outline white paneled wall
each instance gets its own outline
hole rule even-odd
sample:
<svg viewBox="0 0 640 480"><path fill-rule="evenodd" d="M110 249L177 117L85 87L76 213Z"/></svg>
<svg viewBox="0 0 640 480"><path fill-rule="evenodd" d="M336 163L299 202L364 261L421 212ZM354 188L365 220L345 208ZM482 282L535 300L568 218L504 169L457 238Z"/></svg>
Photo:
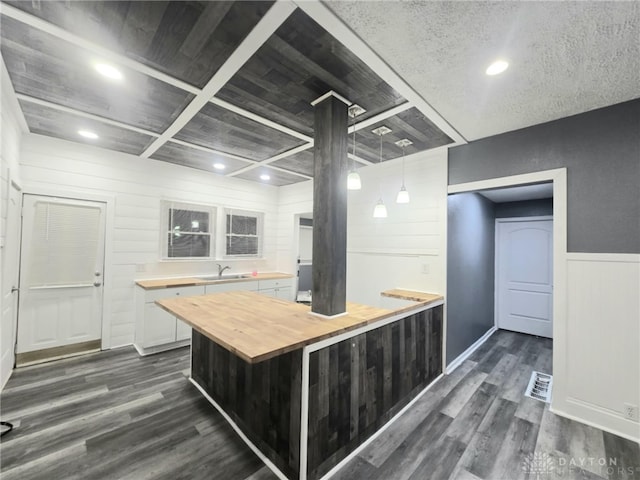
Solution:
<svg viewBox="0 0 640 480"><path fill-rule="evenodd" d="M378 165L361 168L362 190L349 192L347 256L347 297L350 301L373 305L381 305L380 292L393 288L403 288L444 294L446 286L447 151L442 149L407 157L405 165L405 185L411 196L410 204L397 204L395 200L401 185L401 160L388 161ZM388 218L373 218L373 209L379 198L383 199L388 211Z"/></svg>
<svg viewBox="0 0 640 480"><path fill-rule="evenodd" d="M380 306L380 292L392 288L406 288L444 294L446 283L446 241L447 153L445 149L406 157L406 186L411 196L411 204L397 205L394 200L401 185L401 160L395 160L359 169L363 186L362 190L348 192L347 297L349 301ZM278 267L284 271L295 271L295 255L297 251L295 215L312 211L313 186L312 181L280 188L280 205L278 227ZM374 219L372 215L374 206L380 196L385 200L389 215L387 219Z"/></svg>
<svg viewBox="0 0 640 480"><path fill-rule="evenodd" d="M107 256L110 260L111 279L105 278L105 288L110 288L110 306L107 320L111 328L109 343L111 347L132 343L134 336L134 279L213 273L216 269L216 263L230 265L234 273L250 272L255 264L259 271L274 271L277 265L276 230L278 223L278 188L214 174L157 161L109 151L93 147L31 134L24 137L22 148L21 171L27 191L82 197L87 195L102 196L113 199L113 224L112 239ZM264 256L262 260L160 261L160 204L163 199L265 212Z"/></svg>
<svg viewBox="0 0 640 480"><path fill-rule="evenodd" d="M554 349L562 349L566 357L566 370L558 373L564 376L554 407L560 413L640 441L640 423L624 418L624 403L640 406L640 255L624 254L568 253L567 258L567 275L568 291L567 300L566 345L554 345Z"/></svg>

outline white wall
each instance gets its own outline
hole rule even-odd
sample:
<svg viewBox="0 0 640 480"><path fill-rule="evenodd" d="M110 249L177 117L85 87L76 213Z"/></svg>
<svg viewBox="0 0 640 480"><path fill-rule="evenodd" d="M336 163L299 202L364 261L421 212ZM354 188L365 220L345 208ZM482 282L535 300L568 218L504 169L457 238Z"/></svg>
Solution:
<svg viewBox="0 0 640 480"><path fill-rule="evenodd" d="M414 155L406 159L406 186L411 196L411 204L397 205L395 199L401 185L401 160L395 160L359 169L363 186L362 191L349 191L348 208L347 267L347 301L373 305L381 305L380 292L392 288L404 288L444 294L446 285L446 239L447 153L445 149ZM313 191L312 181L280 188L278 232L278 268L285 271L295 271L295 253L297 249L297 239L295 214L311 212ZM375 204L380 196L385 200L389 216L385 219L374 219L372 215Z"/></svg>
<svg viewBox="0 0 640 480"><path fill-rule="evenodd" d="M410 204L396 204L395 200L401 185L401 160L388 161L378 165L366 167L359 170L362 182L362 190L349 192L347 252L347 297L349 301L373 305L381 305L380 291L396 288L402 288L444 294L446 287L446 229L447 207L447 151L442 149L407 157L405 165L405 185L411 196ZM373 218L373 208L381 196L388 211L388 218Z"/></svg>
<svg viewBox="0 0 640 480"><path fill-rule="evenodd" d="M640 406L640 255L628 254L568 253L567 258L567 281L568 287L566 333L566 343L559 345L554 341L554 361L556 350L562 349L566 360L563 375L565 380L561 385L554 381L554 412L561 414L625 436L640 442L640 423L624 418L624 403Z"/></svg>
<svg viewBox="0 0 640 480"><path fill-rule="evenodd" d="M274 271L277 265L276 236L278 191L276 187L220 176L215 174L75 143L29 134L23 138L21 157L21 171L26 191L80 197L102 196L113 199L111 241L106 253L105 280L106 321L110 329L109 339L102 345L113 347L132 343L134 336L134 279L212 273L216 271L216 263L231 265L233 273L250 272L255 262L259 271ZM162 199L166 199L265 212L265 234L262 260L175 261L160 261L160 205Z"/></svg>
<svg viewBox="0 0 640 480"><path fill-rule="evenodd" d="M7 202L11 180L20 185L20 140L25 126L3 61L0 59L1 78L0 83L1 87L0 154L0 301L0 390L4 386L12 371L14 358L13 353L15 325L14 309L17 303L15 294L11 295L10 290L16 279L5 278L5 266L7 262L15 259L18 253L14 247L11 252L6 248L7 242L7 233L19 228L19 224L9 225L7 221Z"/></svg>

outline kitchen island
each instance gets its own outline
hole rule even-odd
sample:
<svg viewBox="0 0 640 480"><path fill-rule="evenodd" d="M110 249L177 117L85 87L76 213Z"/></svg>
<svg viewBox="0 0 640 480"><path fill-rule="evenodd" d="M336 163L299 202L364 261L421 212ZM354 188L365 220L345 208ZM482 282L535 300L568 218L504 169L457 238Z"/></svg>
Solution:
<svg viewBox="0 0 640 480"><path fill-rule="evenodd" d="M442 373L442 320L443 298L437 295L401 290L382 292L392 298L407 299L407 303L394 310L348 303L346 315L330 319L322 318L311 313L308 306L265 296L249 290L158 300L157 304L192 327L191 380L232 425L261 458L283 479L320 479L376 432Z"/></svg>

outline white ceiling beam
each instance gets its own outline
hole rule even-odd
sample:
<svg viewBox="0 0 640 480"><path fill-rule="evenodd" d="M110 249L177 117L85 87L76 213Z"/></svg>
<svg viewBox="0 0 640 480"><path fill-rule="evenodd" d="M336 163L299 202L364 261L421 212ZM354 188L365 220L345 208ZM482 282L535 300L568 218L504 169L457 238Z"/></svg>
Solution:
<svg viewBox="0 0 640 480"><path fill-rule="evenodd" d="M416 92L337 16L323 3L319 1L294 0L297 6L319 24L337 40L348 47L351 51L374 71L382 79L405 98L426 116L440 129L458 144L466 143L466 139L456 130L423 98Z"/></svg>
<svg viewBox="0 0 640 480"><path fill-rule="evenodd" d="M101 123L106 124L157 138L157 137L161 136L157 133L120 122L77 110L57 104L22 94L16 94L16 97L20 100L42 106L81 117L97 121Z"/></svg>
<svg viewBox="0 0 640 480"><path fill-rule="evenodd" d="M313 141L308 144L302 145L289 150L264 160L253 165L247 166L240 170L234 171L227 176L236 176L236 175L253 169L261 166L265 166L271 163L281 159L286 158L293 155L301 152L313 147Z"/></svg>
<svg viewBox="0 0 640 480"><path fill-rule="evenodd" d="M149 76L183 90L196 95L202 91L198 88L127 57L113 52L99 45L84 39L69 32L59 27L4 3L0 3L0 9L1 13L13 19L37 29L82 48L90 51L106 60L107 59L119 66L126 67L145 75Z"/></svg>
<svg viewBox="0 0 640 480"><path fill-rule="evenodd" d="M220 156L231 159L238 160L246 162L250 164L256 163L256 161L240 156L228 153L194 144L188 142L173 138L168 140L169 143L174 143L191 148Z"/></svg>
<svg viewBox="0 0 640 480"><path fill-rule="evenodd" d="M149 157L170 138L181 130L202 108L232 77L268 39L292 13L296 8L294 4L288 1L278 1L273 5L209 81L202 90L158 139L151 144L140 156Z"/></svg>
<svg viewBox="0 0 640 480"><path fill-rule="evenodd" d="M406 102L402 104L380 113L360 122L355 124L355 130L358 131L368 127L386 119L390 117L394 116L407 110L413 107L410 102ZM354 128L352 124L348 129L349 134L353 133Z"/></svg>
<svg viewBox="0 0 640 480"><path fill-rule="evenodd" d="M265 165L265 167L271 169L282 172L287 174L301 177L307 179L312 179L313 177L300 173L285 169L272 165Z"/></svg>
<svg viewBox="0 0 640 480"><path fill-rule="evenodd" d="M234 105L219 98L214 97L209 100L212 103L225 109L255 121L261 124L292 136L310 143L313 138L272 121Z"/></svg>

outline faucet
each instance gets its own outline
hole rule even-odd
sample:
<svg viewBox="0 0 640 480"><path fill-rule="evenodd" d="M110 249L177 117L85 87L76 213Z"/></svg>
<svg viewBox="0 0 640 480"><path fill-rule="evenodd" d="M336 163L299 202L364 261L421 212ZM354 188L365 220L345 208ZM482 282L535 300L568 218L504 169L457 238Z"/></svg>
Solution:
<svg viewBox="0 0 640 480"><path fill-rule="evenodd" d="M218 277L221 278L223 273L226 269L231 269L231 267L229 266L222 267L222 265L221 264L217 264L218 268Z"/></svg>

